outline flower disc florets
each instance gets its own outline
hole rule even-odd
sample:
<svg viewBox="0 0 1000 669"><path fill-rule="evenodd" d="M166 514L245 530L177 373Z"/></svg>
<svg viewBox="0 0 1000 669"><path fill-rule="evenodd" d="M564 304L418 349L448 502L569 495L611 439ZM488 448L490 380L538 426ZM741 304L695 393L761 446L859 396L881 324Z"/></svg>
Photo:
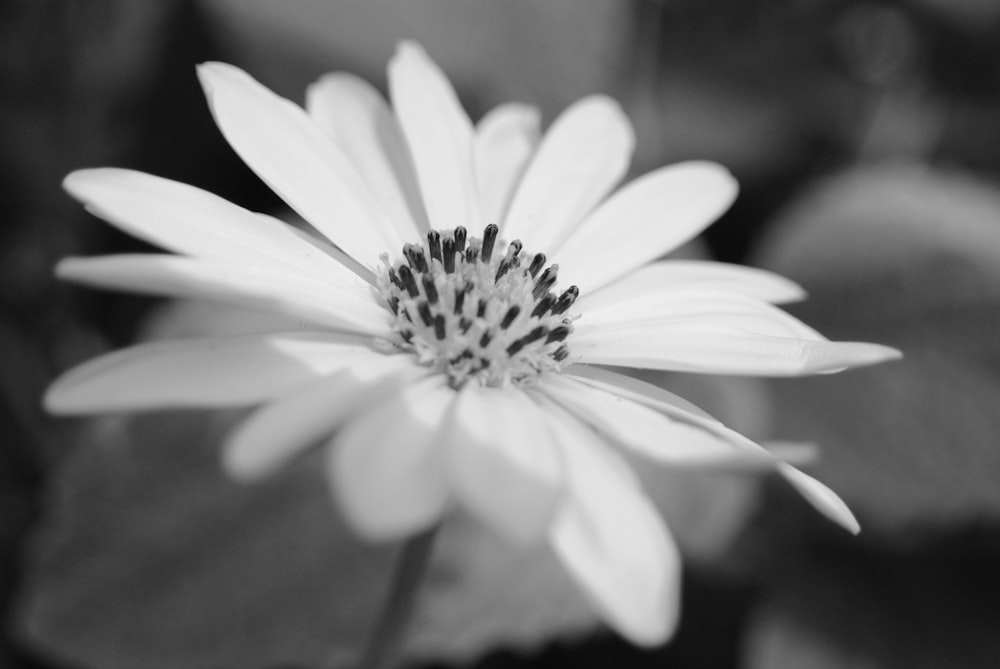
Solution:
<svg viewBox="0 0 1000 669"><path fill-rule="evenodd" d="M486 386L529 383L545 370L558 369L569 354L565 341L573 329L572 318L566 315L580 293L575 285L558 294L553 291L559 266L548 264L544 253L523 254L521 241L513 239L502 253L496 224L486 226L482 238L469 237L464 226L446 232L428 231L426 244L406 244L402 250L406 261L392 267L387 254L382 256L383 266L376 285L394 319L388 341L393 347L414 353L423 364L430 365L448 377L451 386L458 388L473 379Z"/></svg>

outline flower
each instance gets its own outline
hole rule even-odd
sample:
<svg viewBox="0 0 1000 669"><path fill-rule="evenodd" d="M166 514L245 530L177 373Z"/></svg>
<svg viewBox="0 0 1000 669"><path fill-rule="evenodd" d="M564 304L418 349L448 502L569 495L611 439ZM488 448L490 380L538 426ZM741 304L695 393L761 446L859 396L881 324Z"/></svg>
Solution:
<svg viewBox="0 0 1000 669"><path fill-rule="evenodd" d="M326 438L331 487L347 519L364 536L375 539L406 538L438 523L457 504L514 541L548 543L609 624L639 645L667 640L677 620L679 557L669 533L619 452L621 448L669 465L755 464L778 471L823 513L853 531L857 521L835 493L675 395L604 366L730 374L793 375L833 371L897 357L897 351L876 344L831 342L773 305L803 296L795 284L764 271L712 262L655 260L699 233L731 204L738 188L726 170L708 162L689 162L658 169L613 192L626 171L635 138L618 104L599 95L576 102L540 137L538 112L521 104L501 105L473 126L444 75L417 44L403 43L388 68L392 108L368 83L345 73L328 74L309 88L306 109L276 96L235 66L206 63L198 71L216 121L231 146L260 177L323 236L321 240L188 185L121 168L81 170L68 176L64 186L92 212L125 231L174 253L63 259L58 276L88 285L186 298L205 298L273 311L296 321L296 331L151 343L108 354L71 370L54 383L44 399L50 411L66 414L163 408L261 405L235 429L224 446L224 467L245 480L263 476L313 444Z"/></svg>

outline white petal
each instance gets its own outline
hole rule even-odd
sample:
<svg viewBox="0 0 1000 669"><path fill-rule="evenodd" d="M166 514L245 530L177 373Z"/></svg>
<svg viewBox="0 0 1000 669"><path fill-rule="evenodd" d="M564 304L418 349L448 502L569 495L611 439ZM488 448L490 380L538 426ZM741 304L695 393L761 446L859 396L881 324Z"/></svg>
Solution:
<svg viewBox="0 0 1000 669"><path fill-rule="evenodd" d="M731 460L741 464L756 456L762 468L771 468L775 462L766 452L748 455L747 450L733 443L742 438L736 433L731 433L716 422L682 414L678 411L668 414L616 393L571 377L552 375L539 386L539 390L609 439L634 452L667 464L689 466L716 465Z"/></svg>
<svg viewBox="0 0 1000 669"><path fill-rule="evenodd" d="M537 405L517 388L490 388L469 382L460 392L450 415L451 426L447 433L446 444L453 489L462 503L505 536L523 543L537 541L544 533L550 521L561 492L561 466L557 449Z"/></svg>
<svg viewBox="0 0 1000 669"><path fill-rule="evenodd" d="M388 72L391 99L414 160L418 178L431 227L437 229L449 229L462 225L473 231L481 230L482 224L473 172L473 127L447 78L417 44L403 41L390 62Z"/></svg>
<svg viewBox="0 0 1000 669"><path fill-rule="evenodd" d="M85 204L87 209L127 233L170 251L203 259L295 268L299 271L344 280L352 274L338 262L301 238L292 227L269 217L246 210L215 195L189 185L136 171L112 168L99 168L74 171L64 181L64 186L71 195Z"/></svg>
<svg viewBox="0 0 1000 669"><path fill-rule="evenodd" d="M854 534L860 533L860 525L844 501L825 485L815 479L787 464L781 463L778 470L783 476L794 487L818 510L830 519Z"/></svg>
<svg viewBox="0 0 1000 669"><path fill-rule="evenodd" d="M690 321L705 325L717 325L768 336L796 338L817 341L827 341L820 333L775 306L757 299L730 293L712 292L693 289L676 288L648 294L642 299L626 296L620 302L607 303L588 309L577 323L574 332L574 339L586 340L591 335L604 336L613 331L633 332L638 327L659 327L666 331L673 322L685 327Z"/></svg>
<svg viewBox="0 0 1000 669"><path fill-rule="evenodd" d="M229 434L223 447L223 464L228 473L235 478L246 480L258 479L271 473L289 459L326 436L357 409L384 396L401 382L399 376L404 372L413 370L412 358L402 355L385 355L372 351L354 351L354 358L348 368L299 387L279 399L256 410Z"/></svg>
<svg viewBox="0 0 1000 669"><path fill-rule="evenodd" d="M612 388L618 391L624 391L632 395L634 399L646 398L660 404L673 407L676 411L687 414L699 419L721 424L717 419L701 408L687 400L659 386L645 382L630 376L602 368L584 364L570 365L564 370L566 374L587 384L606 389Z"/></svg>
<svg viewBox="0 0 1000 669"><path fill-rule="evenodd" d="M899 358L901 354L896 349L872 343L815 341L788 337L767 336L720 325L670 320L662 323L645 324L605 331L595 328L585 333L573 333L573 354L582 362L654 369L704 373L769 376L794 376L838 371Z"/></svg>
<svg viewBox="0 0 1000 669"><path fill-rule="evenodd" d="M442 515L451 497L444 454L441 445L445 415L455 396L454 391L440 383L440 379L430 379L404 389L348 425L335 436L329 452L329 468L332 491L348 521L361 535L374 540L396 539L415 533L435 523Z"/></svg>
<svg viewBox="0 0 1000 669"><path fill-rule="evenodd" d="M501 224L516 187L538 143L540 136L540 113L536 108L521 104L513 103L494 108L481 119L477 127L474 145L475 172L484 220L488 223Z"/></svg>
<svg viewBox="0 0 1000 669"><path fill-rule="evenodd" d="M347 155L366 183L371 193L381 204L398 228L402 239L415 242L420 240L428 227L411 156L396 118L380 93L366 81L351 74L338 72L325 75L307 89L306 107L313 120L328 132Z"/></svg>
<svg viewBox="0 0 1000 669"><path fill-rule="evenodd" d="M281 334L264 336L226 337L151 343L124 349L93 359L65 373L50 386L44 399L46 410L60 414L77 414L107 411L127 411L184 407L234 407L266 401L285 394L299 385L348 366L360 352L370 352L369 338L350 335Z"/></svg>
<svg viewBox="0 0 1000 669"><path fill-rule="evenodd" d="M333 242L365 267L375 266L382 252L396 253L404 241L371 194L346 155L326 133L298 106L276 95L238 68L222 63L207 63L199 66L198 73L217 124L231 146L249 167L300 215Z"/></svg>
<svg viewBox="0 0 1000 669"><path fill-rule="evenodd" d="M585 220L552 258L560 264L560 276L569 283L579 285L582 295L603 286L676 248L698 234L729 207L737 194L737 183L723 167L708 162L686 162L658 169L628 184L606 201Z"/></svg>
<svg viewBox="0 0 1000 669"><path fill-rule="evenodd" d="M137 254L82 258L66 258L57 265L57 274L60 278L97 287L182 298L207 299L288 315L294 318L340 330L373 333L386 332L390 313L376 303L369 286L355 276L356 285L329 284L287 268L203 261L179 256L152 254Z"/></svg>
<svg viewBox="0 0 1000 669"><path fill-rule="evenodd" d="M548 412L550 426L563 450L567 493L550 531L551 544L570 574L589 595L608 623L624 636L638 645L651 646L663 643L673 634L678 618L681 562L678 550L657 511L622 461L604 447L591 431L570 417Z"/></svg>
<svg viewBox="0 0 1000 669"><path fill-rule="evenodd" d="M695 290L734 294L778 304L800 300L805 297L805 291L795 283L777 274L756 268L710 261L688 260L668 260L648 264L593 292L582 294L576 303L575 310L585 314L594 309L631 300L648 300L676 290Z"/></svg>
<svg viewBox="0 0 1000 669"><path fill-rule="evenodd" d="M517 189L501 231L506 240L520 239L528 249L550 255L587 214L604 198L626 173L635 143L633 127L616 102L604 96L592 96L576 102L559 116L544 136Z"/></svg>
<svg viewBox="0 0 1000 669"><path fill-rule="evenodd" d="M707 420L688 411L682 406L678 406L674 396L651 384L607 370L574 365L573 369L580 381L596 388L618 395L624 399L641 403L679 421L690 422L716 434L748 457L742 464L756 467L770 459L778 472L824 515L855 534L860 527L845 503L831 490L823 484L788 464L773 459L781 453L772 454L751 440L709 418ZM724 465L731 463L741 464L737 458L727 457L718 462Z"/></svg>

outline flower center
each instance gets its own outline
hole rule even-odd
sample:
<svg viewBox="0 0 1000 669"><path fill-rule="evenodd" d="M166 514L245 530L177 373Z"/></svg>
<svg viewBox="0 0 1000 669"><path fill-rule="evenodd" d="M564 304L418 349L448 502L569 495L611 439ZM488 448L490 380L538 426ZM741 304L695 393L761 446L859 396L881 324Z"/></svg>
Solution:
<svg viewBox="0 0 1000 669"><path fill-rule="evenodd" d="M511 241L504 252L499 252L497 225L487 225L481 238L468 237L464 226L442 232L431 229L424 244L405 244L402 250L406 261L393 268L385 254L376 285L384 304L393 314L392 331L385 343L416 355L421 362L446 375L455 389L474 379L483 385L502 386L509 382L520 384L529 383L546 370L559 369L569 353L565 341L573 329L571 317L565 315L578 296L578 288L572 285L558 296L552 289L557 279L557 265L548 265L544 253L524 254L520 240Z"/></svg>

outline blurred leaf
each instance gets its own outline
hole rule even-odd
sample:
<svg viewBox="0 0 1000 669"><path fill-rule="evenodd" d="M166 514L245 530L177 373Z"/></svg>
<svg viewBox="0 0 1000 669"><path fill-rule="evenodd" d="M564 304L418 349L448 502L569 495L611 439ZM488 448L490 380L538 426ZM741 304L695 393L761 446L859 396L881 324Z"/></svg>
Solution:
<svg viewBox="0 0 1000 669"><path fill-rule="evenodd" d="M836 556L794 572L766 596L752 617L745 643L744 665L748 669L783 669L796 666L812 669L937 669L943 667L983 669L1000 665L1000 640L995 633L1000 592L995 575L995 555L988 558L967 555L960 559L945 559L935 556L919 558L890 558L837 561Z"/></svg>
<svg viewBox="0 0 1000 669"><path fill-rule="evenodd" d="M944 174L916 165L857 170L821 185L801 199L777 225L761 264L800 281L810 293L810 300L792 310L831 338L874 341L899 347L906 357L901 362L812 379L773 382L775 437L816 440L821 446L821 460L812 471L843 496L858 514L867 535L889 533L890 539L911 528L940 528L1000 516L1000 451L995 447L1000 435L1000 346L995 336L1000 323L1000 199L995 187L958 174Z"/></svg>
<svg viewBox="0 0 1000 669"><path fill-rule="evenodd" d="M188 411L99 421L89 439L67 457L55 477L48 517L28 556L27 581L21 598L20 625L23 638L49 656L103 668L126 667L322 665L354 653L377 614L392 570L395 547L365 544L354 538L333 508L314 455L259 485L241 486L225 479L218 469L215 443L231 417ZM467 519L455 518L445 524L417 613L410 652L421 656L471 659L497 645L536 645L559 633L584 632L597 620L548 553L520 553Z"/></svg>
<svg viewBox="0 0 1000 669"><path fill-rule="evenodd" d="M286 662L316 661L360 638L373 614L393 553L341 539L348 535L326 501L323 483L305 467L296 467L262 485L244 488L221 477L212 443L222 422L207 413L149 415L127 423L111 419L98 423L100 430L67 457L54 478L48 518L30 553L20 619L25 639L49 655L98 667L257 666Z"/></svg>

